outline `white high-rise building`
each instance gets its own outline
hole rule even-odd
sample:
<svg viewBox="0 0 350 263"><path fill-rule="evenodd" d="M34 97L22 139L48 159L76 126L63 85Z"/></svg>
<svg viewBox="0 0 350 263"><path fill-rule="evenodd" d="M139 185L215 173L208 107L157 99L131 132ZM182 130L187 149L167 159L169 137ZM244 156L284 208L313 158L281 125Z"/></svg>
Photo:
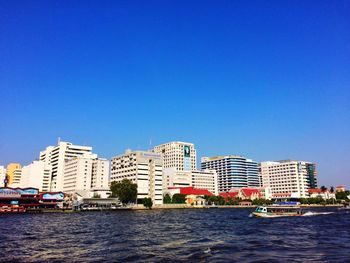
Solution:
<svg viewBox="0 0 350 263"><path fill-rule="evenodd" d="M162 163L162 155L151 152L141 151L127 151L126 153L112 158L111 163L111 174L110 176L111 182L116 181L118 182L124 179L128 179L137 184L137 196L138 202L141 202L143 198L150 197L155 205L163 204L163 179L162 174L163 170Z"/></svg>
<svg viewBox="0 0 350 263"><path fill-rule="evenodd" d="M63 180L65 161L85 154L92 152L92 147L86 146L73 145L72 143L59 141L56 146L48 146L45 150L40 152L40 160L45 162L46 164L51 165L52 169L51 174L51 182L50 191L63 191Z"/></svg>
<svg viewBox="0 0 350 263"><path fill-rule="evenodd" d="M4 166L0 166L0 187L4 187L4 183L6 176L6 168Z"/></svg>
<svg viewBox="0 0 350 263"><path fill-rule="evenodd" d="M157 146L155 146L153 150L154 152L162 155L163 159L163 168L174 168L179 171L187 171L196 170L196 150L193 143L182 142L176 141L171 142L167 143Z"/></svg>
<svg viewBox="0 0 350 263"><path fill-rule="evenodd" d="M47 164L43 161L33 161L32 163L26 166L22 167L22 173L20 183L20 187L23 188L31 187L38 188L40 192L45 192L50 191L51 173L51 166Z"/></svg>
<svg viewBox="0 0 350 263"><path fill-rule="evenodd" d="M201 165L202 169L206 169L215 170L218 176L218 184L219 192L227 192L234 188L241 188L248 187L250 188L259 187L260 185L258 170L258 163L244 157L240 156L217 156L215 157L203 157L201 161Z"/></svg>
<svg viewBox="0 0 350 263"><path fill-rule="evenodd" d="M63 184L63 192L74 192L96 190L108 190L109 168L109 161L105 159L97 158L97 154L86 154L79 156L66 160L64 169Z"/></svg>
<svg viewBox="0 0 350 263"><path fill-rule="evenodd" d="M268 162L261 162L261 175L262 179L263 187L269 187L273 196L287 197L296 198L308 198L308 188L317 188L316 167L314 163L302 161L284 160L286 161Z"/></svg>
<svg viewBox="0 0 350 263"><path fill-rule="evenodd" d="M91 187L94 190L98 190L103 189L101 190L109 189L109 180L110 174L109 176L110 170L110 162L106 159L102 158L98 158L93 160L92 165Z"/></svg>

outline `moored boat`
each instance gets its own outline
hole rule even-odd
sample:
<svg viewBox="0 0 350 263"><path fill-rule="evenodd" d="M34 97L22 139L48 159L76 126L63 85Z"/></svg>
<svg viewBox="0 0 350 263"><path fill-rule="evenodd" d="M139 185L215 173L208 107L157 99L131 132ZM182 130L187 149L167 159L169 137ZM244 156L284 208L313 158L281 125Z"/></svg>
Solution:
<svg viewBox="0 0 350 263"><path fill-rule="evenodd" d="M297 216L301 216L304 214L303 213L298 205L289 206L287 205L272 205L270 206L261 206L257 207L255 211L252 214L253 216L258 217L278 217Z"/></svg>

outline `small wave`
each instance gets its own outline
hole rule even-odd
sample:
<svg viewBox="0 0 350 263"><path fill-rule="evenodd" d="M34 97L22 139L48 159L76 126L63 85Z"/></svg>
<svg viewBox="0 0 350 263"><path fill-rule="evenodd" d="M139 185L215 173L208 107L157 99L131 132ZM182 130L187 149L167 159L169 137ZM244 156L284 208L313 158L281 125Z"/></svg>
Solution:
<svg viewBox="0 0 350 263"><path fill-rule="evenodd" d="M332 214L335 212L311 212L309 211L304 214L302 215L304 216L308 216L323 215Z"/></svg>
<svg viewBox="0 0 350 263"><path fill-rule="evenodd" d="M254 216L253 215L251 212L249 215L250 218Z"/></svg>

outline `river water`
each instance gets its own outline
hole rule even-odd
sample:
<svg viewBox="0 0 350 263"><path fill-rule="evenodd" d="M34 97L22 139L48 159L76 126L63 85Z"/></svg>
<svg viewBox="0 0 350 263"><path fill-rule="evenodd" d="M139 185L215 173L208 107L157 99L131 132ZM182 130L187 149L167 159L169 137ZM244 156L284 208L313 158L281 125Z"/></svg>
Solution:
<svg viewBox="0 0 350 263"><path fill-rule="evenodd" d="M99 212L0 215L0 262L131 262L250 262L350 262L350 212L342 211L335 208L309 209L309 216L278 218L249 218L252 209L189 209L167 210Z"/></svg>

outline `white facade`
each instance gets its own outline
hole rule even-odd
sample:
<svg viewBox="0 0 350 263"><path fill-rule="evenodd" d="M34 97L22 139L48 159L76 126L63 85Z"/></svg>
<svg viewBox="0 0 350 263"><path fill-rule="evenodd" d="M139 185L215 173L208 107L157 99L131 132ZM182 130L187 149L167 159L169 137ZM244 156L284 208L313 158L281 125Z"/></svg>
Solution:
<svg viewBox="0 0 350 263"><path fill-rule="evenodd" d="M73 145L72 143L59 141L56 146L48 146L45 150L40 152L40 160L45 162L46 164L51 165L52 169L51 174L51 182L50 191L63 191L63 180L65 161L73 158L87 153L91 153L93 147Z"/></svg>
<svg viewBox="0 0 350 263"><path fill-rule="evenodd" d="M40 192L45 192L50 191L51 173L51 166L42 161L33 161L32 163L26 166L22 167L22 173L20 182L20 186L21 188L25 188L29 187L38 188Z"/></svg>
<svg viewBox="0 0 350 263"><path fill-rule="evenodd" d="M191 172L192 182L192 186L195 188L202 189L206 189L215 195L218 195L218 181L217 174L215 170L205 170L201 171L195 170Z"/></svg>
<svg viewBox="0 0 350 263"><path fill-rule="evenodd" d="M154 147L153 151L156 153L161 154L163 158L163 168L174 168L179 171L187 171L196 170L196 150L193 143L175 141L167 143Z"/></svg>
<svg viewBox="0 0 350 263"><path fill-rule="evenodd" d="M166 190L170 187L187 187L192 185L192 172L190 171L180 171L176 170L176 168L172 167L174 168L164 168L163 171L163 189Z"/></svg>
<svg viewBox="0 0 350 263"><path fill-rule="evenodd" d="M126 153L112 158L111 163L111 176L110 174L111 181L121 181L124 179L128 179L137 184L137 199L139 200L148 197L150 197L155 205L163 204L163 182L162 171L163 173L162 159L161 155L152 152L138 151L127 151Z"/></svg>
<svg viewBox="0 0 350 263"><path fill-rule="evenodd" d="M263 187L270 187L272 195L285 196L289 196L293 198L308 198L308 189L316 183L316 178L315 165L311 163L302 161L298 161L286 160L288 161L270 162L261 162L261 175L262 179ZM310 173L310 167L312 167L312 173Z"/></svg>
<svg viewBox="0 0 350 263"><path fill-rule="evenodd" d="M191 186L195 188L202 189L206 189L216 195L218 195L218 184L217 175L215 171L211 170L207 170L201 171L197 170L189 171L179 171L174 168L165 168L163 171L163 187L164 191L168 190L175 187L187 187Z"/></svg>
<svg viewBox="0 0 350 263"><path fill-rule="evenodd" d="M108 160L106 159L101 158L97 158L93 160L92 165L91 187L91 189L98 190L103 190L103 191L107 189L109 190L109 180L110 164Z"/></svg>
<svg viewBox="0 0 350 263"><path fill-rule="evenodd" d="M4 166L0 166L0 187L4 187L4 181L6 177L6 168Z"/></svg>
<svg viewBox="0 0 350 263"><path fill-rule="evenodd" d="M109 164L108 160L99 158L98 159L96 154L86 154L79 156L66 160L64 168L63 185L63 191L70 193L80 191L99 190L108 190L109 168Z"/></svg>

